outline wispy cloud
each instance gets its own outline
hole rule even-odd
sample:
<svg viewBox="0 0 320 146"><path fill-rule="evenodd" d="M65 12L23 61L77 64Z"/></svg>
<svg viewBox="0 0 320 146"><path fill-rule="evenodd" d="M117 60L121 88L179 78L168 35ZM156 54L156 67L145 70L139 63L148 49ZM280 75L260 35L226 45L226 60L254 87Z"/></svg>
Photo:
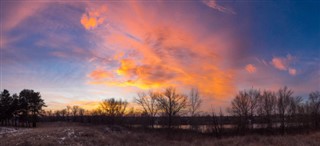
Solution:
<svg viewBox="0 0 320 146"><path fill-rule="evenodd" d="M93 71L89 74L89 77L95 80L99 80L109 78L113 78L113 74L110 72L101 68L99 68Z"/></svg>
<svg viewBox="0 0 320 146"><path fill-rule="evenodd" d="M171 15L171 13L161 15L157 15L159 10L143 7L143 3L136 3L134 2L124 6L114 10L110 5L107 20L110 24L107 31L98 28L94 31L96 39L95 41L102 46L107 46L96 48L114 55L108 58L118 63L112 65L105 63L95 62L100 66L105 66L113 74L114 78L103 78L95 79L91 77L89 81L90 84L97 84L110 86L133 87L142 89L159 88L163 88L167 86L175 86L186 89L192 86L197 86L203 94L208 96L222 99L235 93L235 88L233 84L234 72L232 68L226 67L222 68L224 62L222 58L232 58L230 54L233 53L234 43L225 43L234 40L225 33L213 34L205 40L201 38L199 32L193 29L188 29L195 27L193 22L181 22L177 23L164 15ZM185 28L180 27L181 23L184 23ZM97 70L93 70L91 75ZM184 21L190 21L188 18Z"/></svg>
<svg viewBox="0 0 320 146"><path fill-rule="evenodd" d="M291 55L283 56L267 57L258 50L250 52L249 38L235 30L234 20L226 19L235 16L223 14L237 14L227 4L221 1L204 0L197 3L208 9L199 10L190 3L181 3L174 5L170 3L154 1L150 2L138 1L132 1L116 3L112 2L98 2L90 1L82 3L44 3L34 2L20 3L12 2L10 7L2 6L5 17L1 17L1 23L5 32L0 43L5 47L2 62L7 68L3 71L6 88L22 89L26 87L35 88L45 88L53 90L57 95L46 95L47 90L41 90L49 104L50 99L55 99L62 92L55 89L64 89L77 88L64 93L68 99L60 99L54 100L51 106L62 106L74 104L96 106L89 101L100 101L100 98L119 97L130 99L137 90L154 88L161 89L171 85L187 91L191 87L198 87L206 100L204 106L217 105L232 98L238 89L252 87L276 89L283 85L294 86L302 92L310 90L319 89L319 57L309 66L299 57L299 62ZM83 93L92 88L109 93L86 94L83 98ZM190 7L195 9L190 13ZM80 93L82 96L73 96ZM203 21L198 21L200 16ZM306 84L298 84L303 81Z"/></svg>
<svg viewBox="0 0 320 146"><path fill-rule="evenodd" d="M4 16L1 18L6 20L1 22L1 23L4 31L8 31L18 26L23 24L22 22L26 20L30 17L35 15L36 14L42 9L50 3L42 2L34 2L24 1L20 1L18 2L2 2L1 9L3 9L2 14L0 14Z"/></svg>
<svg viewBox="0 0 320 146"><path fill-rule="evenodd" d="M236 14L236 12L230 8L227 8L218 4L216 0L203 0L202 2L206 5L211 8L219 11L225 13L232 14Z"/></svg>

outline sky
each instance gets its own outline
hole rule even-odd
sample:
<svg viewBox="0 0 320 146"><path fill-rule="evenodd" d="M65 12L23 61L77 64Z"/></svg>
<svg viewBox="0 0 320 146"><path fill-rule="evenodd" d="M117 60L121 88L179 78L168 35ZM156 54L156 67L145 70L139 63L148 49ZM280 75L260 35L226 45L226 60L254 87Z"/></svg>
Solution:
<svg viewBox="0 0 320 146"><path fill-rule="evenodd" d="M159 0L143 1L44 1L18 1L1 0L1 57L1 90L7 89L12 93L18 93L23 89L31 89L40 92L47 105L47 109L61 109L68 105L78 105L87 109L95 109L103 99L110 98L122 99L133 102L137 92L152 90L160 91L167 87L175 87L181 93L188 94L191 88L199 88L203 102L202 110L210 111L211 107L224 108L228 106L239 90L255 88L262 90L277 90L282 87L287 86L294 91L294 95L307 97L309 93L320 89L320 1L275 1L271 0L257 1L230 0L226 1L212 0L181 0L163 1Z"/></svg>

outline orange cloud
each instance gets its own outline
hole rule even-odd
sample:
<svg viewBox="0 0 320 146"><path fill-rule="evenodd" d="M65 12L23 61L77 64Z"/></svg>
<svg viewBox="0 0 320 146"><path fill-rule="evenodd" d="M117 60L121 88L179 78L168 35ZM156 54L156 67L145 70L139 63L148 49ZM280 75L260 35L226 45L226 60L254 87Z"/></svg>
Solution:
<svg viewBox="0 0 320 146"><path fill-rule="evenodd" d="M80 21L81 23L87 30L92 29L96 27L104 22L106 18L106 14L107 10L106 6L101 6L100 8L89 11L82 15L82 17Z"/></svg>
<svg viewBox="0 0 320 146"><path fill-rule="evenodd" d="M114 54L109 58L113 64L99 62L98 64L108 66L110 72L115 72L114 77L99 80L89 79L90 84L111 86L130 87L135 87L141 89L146 89L163 88L169 86L174 86L181 88L188 89L192 87L198 87L204 96L221 100L234 95L236 88L233 82L236 72L229 66L227 61L232 61L234 54L238 52L233 49L237 45L231 33L227 30L213 34L205 38L194 29L188 29L197 27L191 20L187 19L179 23L169 17L156 15L156 10L141 6L140 3L133 2L120 9L114 9L109 6L110 15L108 15L108 21L110 24L107 31L96 31L98 45L105 46L96 49L102 52L108 51ZM185 28L180 26L181 23L185 24Z"/></svg>
<svg viewBox="0 0 320 146"><path fill-rule="evenodd" d="M100 69L99 69L92 71L89 75L89 77L95 80L98 80L108 78L112 78L113 76L113 74L107 71Z"/></svg>
<svg viewBox="0 0 320 146"><path fill-rule="evenodd" d="M136 68L136 65L134 61L129 59L125 59L120 61L121 63L121 64L118 70L117 71L118 75L130 76L129 77L136 75L134 74L137 74L138 70L138 68Z"/></svg>
<svg viewBox="0 0 320 146"><path fill-rule="evenodd" d="M80 106L80 107L85 109L88 110L93 110L97 109L100 105L101 101L86 101L80 100L78 101L74 101L68 104L71 105L75 105Z"/></svg>
<svg viewBox="0 0 320 146"><path fill-rule="evenodd" d="M248 73L255 73L256 71L256 67L254 65L250 64L248 64L248 66L247 64L245 68Z"/></svg>

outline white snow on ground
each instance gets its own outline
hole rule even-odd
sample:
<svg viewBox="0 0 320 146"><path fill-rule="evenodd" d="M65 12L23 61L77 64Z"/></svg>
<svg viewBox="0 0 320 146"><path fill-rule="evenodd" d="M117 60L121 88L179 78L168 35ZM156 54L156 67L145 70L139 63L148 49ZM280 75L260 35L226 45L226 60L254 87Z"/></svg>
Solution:
<svg viewBox="0 0 320 146"><path fill-rule="evenodd" d="M75 134L75 133L74 129L69 129L69 128L65 130L64 131L65 134L66 132L69 138L72 137L77 137Z"/></svg>
<svg viewBox="0 0 320 146"><path fill-rule="evenodd" d="M21 129L9 127L0 127L0 138L5 136L8 135L12 135L23 134L26 129Z"/></svg>
<svg viewBox="0 0 320 146"><path fill-rule="evenodd" d="M17 129L15 128L1 127L0 128L0 135L5 134L17 132Z"/></svg>

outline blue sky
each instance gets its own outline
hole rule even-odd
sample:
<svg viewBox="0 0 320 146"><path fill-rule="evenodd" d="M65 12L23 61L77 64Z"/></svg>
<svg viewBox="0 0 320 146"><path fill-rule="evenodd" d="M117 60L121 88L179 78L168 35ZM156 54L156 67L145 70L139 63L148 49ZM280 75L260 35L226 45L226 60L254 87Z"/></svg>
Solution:
<svg viewBox="0 0 320 146"><path fill-rule="evenodd" d="M172 85L187 94L192 87L197 87L206 102L202 109L206 110L213 105L217 107L226 107L239 90L251 88L274 90L287 86L295 91L296 96L307 96L310 91L320 90L320 22L319 9L320 3L316 1L226 1L205 0L203 1L156 1L135 1L117 2L113 1L51 2L29 1L1 1L1 89L7 89L16 94L24 88L30 88L40 92L48 105L49 109L58 109L70 105L79 105L89 109L95 108L102 99L114 97L125 99L131 102L138 91L159 90Z"/></svg>

